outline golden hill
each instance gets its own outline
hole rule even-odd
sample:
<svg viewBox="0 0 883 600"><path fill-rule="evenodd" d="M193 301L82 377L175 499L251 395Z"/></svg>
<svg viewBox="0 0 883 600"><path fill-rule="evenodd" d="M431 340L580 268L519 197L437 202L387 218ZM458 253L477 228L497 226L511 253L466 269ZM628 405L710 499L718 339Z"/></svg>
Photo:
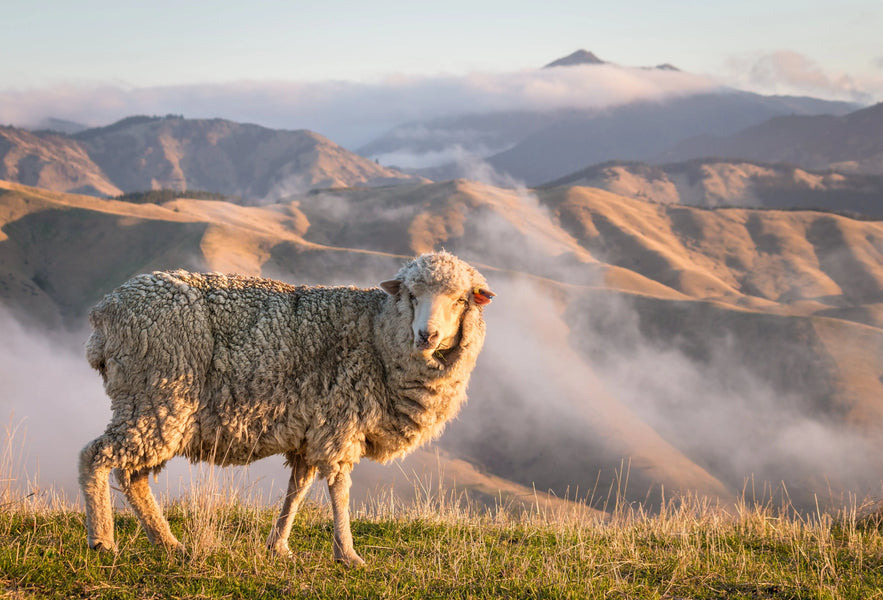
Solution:
<svg viewBox="0 0 883 600"><path fill-rule="evenodd" d="M109 126L85 130L71 136L42 132L34 133L10 127L0 128L0 178L51 190L105 196L159 189L186 190L202 189L227 195L238 195L251 204L315 188L386 185L426 180L383 167L350 151L311 131L271 130L257 125L237 123L221 119L188 119L170 115L165 117L130 117Z"/></svg>
<svg viewBox="0 0 883 600"><path fill-rule="evenodd" d="M680 490L695 490L727 499L741 492L746 476L775 483L784 479L796 503L812 507L814 493L869 492L880 483L883 412L883 225L820 212L731 209L710 210L652 204L581 186L516 191L461 180L370 189L341 189L295 195L266 207L245 207L226 202L180 199L160 205L127 203L51 192L9 183L0 183L0 299L23 320L80 328L89 304L132 275L146 270L181 267L260 274L294 282L372 285L395 270L405 256L442 246L481 266L499 296L488 310L489 337L470 391L470 405L439 442L451 455L483 473L573 498L596 491L596 498L628 477L628 496L641 500Z"/></svg>

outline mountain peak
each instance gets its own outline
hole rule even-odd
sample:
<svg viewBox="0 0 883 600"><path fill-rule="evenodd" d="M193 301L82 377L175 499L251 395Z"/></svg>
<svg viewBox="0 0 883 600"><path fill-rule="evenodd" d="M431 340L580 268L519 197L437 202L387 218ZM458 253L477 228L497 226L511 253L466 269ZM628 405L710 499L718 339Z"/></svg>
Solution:
<svg viewBox="0 0 883 600"><path fill-rule="evenodd" d="M589 64L595 65L600 64L606 64L606 62L600 59L592 53L583 49L580 49L565 57L560 58L546 65L544 68L564 66L584 65Z"/></svg>

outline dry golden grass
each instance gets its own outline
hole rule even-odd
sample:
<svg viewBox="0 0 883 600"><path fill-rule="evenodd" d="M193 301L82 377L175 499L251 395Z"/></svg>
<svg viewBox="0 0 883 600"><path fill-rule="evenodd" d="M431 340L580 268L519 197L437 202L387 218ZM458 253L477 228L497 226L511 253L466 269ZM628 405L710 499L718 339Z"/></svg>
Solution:
<svg viewBox="0 0 883 600"><path fill-rule="evenodd" d="M326 504L309 502L298 516L290 541L296 560L279 559L265 553L264 540L275 511L209 467L195 473L189 492L165 503L171 524L188 548L186 555L172 554L150 546L132 513L124 510L115 519L120 549L117 554L101 554L87 549L81 511L75 506L51 501L45 493L28 493L9 477L20 458L15 441L19 431L9 430L0 463L7 482L0 522L0 596L14 598L221 598L225 597L418 598L540 597L549 598L883 598L883 538L876 523L862 522L855 504L839 513L798 515L785 504L738 502L728 508L698 497L676 498L652 513L637 505L617 501L619 489L611 492L606 519L590 511L557 512L539 504L532 510L513 510L507 504L482 509L456 491L415 487L414 499L406 504L389 496L375 498L355 510L353 528L357 544L368 566L349 570L331 560L331 516Z"/></svg>

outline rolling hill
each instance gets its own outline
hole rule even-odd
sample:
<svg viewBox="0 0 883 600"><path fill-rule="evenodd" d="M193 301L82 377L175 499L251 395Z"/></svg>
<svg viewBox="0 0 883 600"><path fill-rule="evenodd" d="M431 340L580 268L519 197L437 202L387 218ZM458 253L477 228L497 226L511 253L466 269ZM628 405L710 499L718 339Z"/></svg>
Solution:
<svg viewBox="0 0 883 600"><path fill-rule="evenodd" d="M587 187L557 187L531 190L502 189L470 180L366 189L338 189L296 194L270 206L252 207L217 201L178 199L157 206L51 192L10 183L0 185L0 301L17 322L82 331L86 308L130 275L151 269L180 267L260 274L292 282L376 284L412 254L443 246L480 266L499 295L487 312L489 336L470 389L470 404L438 443L476 489L494 488L482 475L510 480L514 496L533 487L571 498L604 497L612 486L626 487L629 499L656 501L664 494L694 490L726 500L740 494L748 477L774 485L784 480L795 504L812 509L817 493L835 504L843 491L861 495L878 488L883 470L883 251L883 225L822 212L700 208L650 203Z"/></svg>
<svg viewBox="0 0 883 600"><path fill-rule="evenodd" d="M831 170L813 171L783 163L765 163L747 160L706 158L680 163L653 165L646 163L615 161L592 166L547 184L551 187L578 185L600 188L621 195L664 204L684 204L702 207L732 206L789 209L797 208L847 212L874 217L883 217L883 176L843 173Z"/></svg>

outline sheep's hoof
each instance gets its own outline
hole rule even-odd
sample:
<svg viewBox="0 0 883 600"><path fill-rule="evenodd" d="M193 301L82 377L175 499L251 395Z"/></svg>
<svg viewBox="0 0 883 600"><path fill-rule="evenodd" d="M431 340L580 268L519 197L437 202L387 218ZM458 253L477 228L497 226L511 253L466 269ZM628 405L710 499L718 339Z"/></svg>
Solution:
<svg viewBox="0 0 883 600"><path fill-rule="evenodd" d="M279 559L283 559L294 560L294 554L287 545L279 545L267 546L267 551L271 556Z"/></svg>
<svg viewBox="0 0 883 600"><path fill-rule="evenodd" d="M334 557L335 561L340 563L349 568L356 567L360 567L365 565L365 561L357 554L353 551L339 556Z"/></svg>
<svg viewBox="0 0 883 600"><path fill-rule="evenodd" d="M90 549L103 553L117 553L118 549L116 545L112 542L101 541L88 542Z"/></svg>

